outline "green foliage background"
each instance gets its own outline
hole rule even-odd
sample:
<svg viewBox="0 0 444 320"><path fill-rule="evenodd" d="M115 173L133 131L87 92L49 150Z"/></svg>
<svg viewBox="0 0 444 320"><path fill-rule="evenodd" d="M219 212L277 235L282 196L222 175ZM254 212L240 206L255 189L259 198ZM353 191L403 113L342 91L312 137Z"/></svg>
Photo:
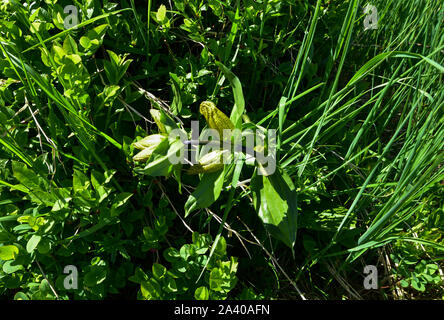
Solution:
<svg viewBox="0 0 444 320"><path fill-rule="evenodd" d="M4 299L425 299L443 299L442 270L444 221L443 206L443 132L444 12L438 1L372 1L378 12L378 29L363 30L365 1L279 1L275 0L187 1L113 1L78 0L0 1L0 298ZM201 101L211 100L240 128L277 129L277 173L268 177L258 175L256 165L234 164L217 173L190 176L177 169L135 164L133 142L160 131L150 115L150 109L158 109L189 135L191 120L199 120L203 129L206 123L198 111ZM364 265L377 265L379 272L379 290L367 290L363 287ZM78 289L65 289L63 272L66 265L75 265L80 273ZM65 30L66 5L74 5L78 10L78 26Z"/></svg>

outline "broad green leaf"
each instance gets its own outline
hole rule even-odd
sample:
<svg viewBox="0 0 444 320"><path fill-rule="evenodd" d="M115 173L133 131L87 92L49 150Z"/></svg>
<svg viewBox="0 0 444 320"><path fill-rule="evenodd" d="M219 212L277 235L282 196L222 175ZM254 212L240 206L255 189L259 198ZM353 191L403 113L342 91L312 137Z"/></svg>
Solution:
<svg viewBox="0 0 444 320"><path fill-rule="evenodd" d="M277 169L274 174L269 176L264 176L254 175L252 184L254 204L259 216L272 235L286 244L288 247L293 248L296 239L297 227L297 194L294 190L294 187L288 182L283 177Z"/></svg>
<svg viewBox="0 0 444 320"><path fill-rule="evenodd" d="M181 258L181 256L178 250L174 248L170 247L171 248L167 248L163 253L163 256L168 262L173 263L179 261Z"/></svg>
<svg viewBox="0 0 444 320"><path fill-rule="evenodd" d="M185 205L185 217L187 217L190 213L196 209L201 208L207 208L217 200L219 196L223 186L224 178L227 166L224 166L224 170L217 172L203 174L201 180L199 184L193 193L189 196L187 201Z"/></svg>
<svg viewBox="0 0 444 320"><path fill-rule="evenodd" d="M162 297L162 291L160 285L154 279L150 279L141 283L141 291L143 296L148 300L159 299Z"/></svg>
<svg viewBox="0 0 444 320"><path fill-rule="evenodd" d="M45 295L50 293L51 291L49 283L46 279L43 279L40 284L39 287L39 291L43 294Z"/></svg>
<svg viewBox="0 0 444 320"><path fill-rule="evenodd" d="M112 84L116 85L124 75L128 68L130 64L133 60L131 59L126 60L127 54L125 54L122 56L116 54L110 50L106 50L110 57L110 61L106 60L104 62L105 72L108 79Z"/></svg>
<svg viewBox="0 0 444 320"><path fill-rule="evenodd" d="M14 300L29 300L29 297L24 293L20 291L21 292L17 292L14 296Z"/></svg>
<svg viewBox="0 0 444 320"><path fill-rule="evenodd" d="M125 73L129 65L133 61L130 59L125 61L126 55L120 56L109 50L106 50L111 60L104 60L104 65L105 73L110 83L114 85L118 84L118 83Z"/></svg>
<svg viewBox="0 0 444 320"><path fill-rule="evenodd" d="M18 263L14 260L7 260L3 265L3 271L7 274L11 274L15 272L20 270L24 270L24 266L23 265Z"/></svg>
<svg viewBox="0 0 444 320"><path fill-rule="evenodd" d="M94 11L94 7L95 1L93 0L86 0L86 14L88 19L90 19L93 15Z"/></svg>
<svg viewBox="0 0 444 320"><path fill-rule="evenodd" d="M210 274L209 280L209 284L210 290L216 291L219 292L223 292L223 290L222 286L224 285L225 280L221 271L219 268L213 268Z"/></svg>
<svg viewBox="0 0 444 320"><path fill-rule="evenodd" d="M182 108L181 90L180 81L176 74L170 72L170 76L172 84L172 89L174 96L173 100L171 104L172 113L175 115L181 114Z"/></svg>
<svg viewBox="0 0 444 320"><path fill-rule="evenodd" d="M86 50L87 55L92 55L100 46L102 42L105 35L108 24L102 24L88 31L85 36L80 39L80 43L82 47ZM88 39L84 39L84 37L86 38Z"/></svg>
<svg viewBox="0 0 444 320"><path fill-rule="evenodd" d="M409 281L408 281L404 279L403 278L400 282L401 286L405 288L409 286Z"/></svg>
<svg viewBox="0 0 444 320"><path fill-rule="evenodd" d="M124 58L123 58L119 66L117 77L117 81L119 81L122 79L126 72L129 67L129 66L133 60L131 59L124 60L126 59Z"/></svg>
<svg viewBox="0 0 444 320"><path fill-rule="evenodd" d="M91 182L94 189L97 190L103 185L105 184L105 177L103 173L97 170L94 170L94 168L91 172Z"/></svg>
<svg viewBox="0 0 444 320"><path fill-rule="evenodd" d="M223 6L219 1L215 0L209 0L208 3L210 7L213 11L216 16L222 16L223 12Z"/></svg>
<svg viewBox="0 0 444 320"><path fill-rule="evenodd" d="M211 236L208 234L200 234L197 232L193 232L192 237L192 241L196 248L196 253L200 255L205 254L208 250L211 244Z"/></svg>
<svg viewBox="0 0 444 320"><path fill-rule="evenodd" d="M26 247L27 252L29 253L33 252L35 248L36 248L39 243L41 239L41 236L39 235L32 235L30 239L28 241Z"/></svg>
<svg viewBox="0 0 444 320"><path fill-rule="evenodd" d="M89 287L93 287L100 284L101 283L106 279L107 275L107 267L105 266L93 265L90 270L85 276L84 281L85 285Z"/></svg>
<svg viewBox="0 0 444 320"><path fill-rule="evenodd" d="M65 38L65 39L63 43L63 50L69 54L78 54L78 48L77 44L73 38L69 35Z"/></svg>
<svg viewBox="0 0 444 320"><path fill-rule="evenodd" d="M46 189L49 187L48 182L44 179L35 174L33 170L29 169L24 163L13 161L12 164L13 174L16 179L24 186L30 190L37 190Z"/></svg>
<svg viewBox="0 0 444 320"><path fill-rule="evenodd" d="M180 249L180 257L184 260L186 261L189 257L193 255L194 252L193 247L191 244L184 244Z"/></svg>
<svg viewBox="0 0 444 320"><path fill-rule="evenodd" d="M88 178L84 173L79 170L74 170L73 179L73 189L74 193L80 192L86 190L88 190L90 187L90 182Z"/></svg>
<svg viewBox="0 0 444 320"><path fill-rule="evenodd" d="M161 4L156 14L156 19L160 22L164 21L164 20L166 16L166 9L165 5Z"/></svg>
<svg viewBox="0 0 444 320"><path fill-rule="evenodd" d="M15 259L19 252L19 249L14 245L7 245L5 246L1 246L0 249L0 260L10 260Z"/></svg>
<svg viewBox="0 0 444 320"><path fill-rule="evenodd" d="M111 216L114 216L120 214L122 211L124 206L128 203L129 199L133 196L133 193L125 192L121 193L119 193L113 201L113 203L111 207Z"/></svg>
<svg viewBox="0 0 444 320"><path fill-rule="evenodd" d="M79 41L80 44L83 48L88 49L92 46L91 42L89 38L85 36L82 36Z"/></svg>
<svg viewBox="0 0 444 320"><path fill-rule="evenodd" d="M419 291L424 292L425 290L425 286L423 282L419 280L416 276L413 276L412 280L411 281L411 286L415 289Z"/></svg>
<svg viewBox="0 0 444 320"><path fill-rule="evenodd" d="M168 278L166 281L166 286L164 286L163 291L171 293L176 292L178 291L176 281L175 282L174 278Z"/></svg>
<svg viewBox="0 0 444 320"><path fill-rule="evenodd" d="M243 94L242 87L240 80L225 66L221 62L215 61L216 65L221 69L225 76L229 81L232 87L235 103L230 116L230 119L234 125L236 129L241 129L242 121L242 116L245 110L245 102Z"/></svg>
<svg viewBox="0 0 444 320"><path fill-rule="evenodd" d="M82 61L81 57L77 54L68 54L64 56L65 60L64 61L66 64L67 60L70 62L78 68L82 67L81 66ZM73 71L72 73L74 73Z"/></svg>
<svg viewBox="0 0 444 320"><path fill-rule="evenodd" d="M208 300L209 298L209 291L207 287L203 286L201 286L195 290L194 296L196 300Z"/></svg>
<svg viewBox="0 0 444 320"><path fill-rule="evenodd" d="M133 276L129 277L129 280L133 282L141 284L140 283L143 281L148 280L148 276L145 273L140 267L136 267L136 268L135 272Z"/></svg>
<svg viewBox="0 0 444 320"><path fill-rule="evenodd" d="M63 65L63 59L67 54L62 47L55 45L52 48L53 53L53 57L54 61L60 65Z"/></svg>
<svg viewBox="0 0 444 320"><path fill-rule="evenodd" d="M224 257L226 254L226 248L227 246L225 238L222 236L220 236L219 240L216 245L214 252L215 257L220 258Z"/></svg>
<svg viewBox="0 0 444 320"><path fill-rule="evenodd" d="M155 262L152 266L152 270L153 274L154 277L159 280L163 278L166 274L167 270L163 265L156 263Z"/></svg>
<svg viewBox="0 0 444 320"><path fill-rule="evenodd" d="M38 252L42 254L47 254L51 249L51 243L48 239L44 238L42 238L37 247Z"/></svg>

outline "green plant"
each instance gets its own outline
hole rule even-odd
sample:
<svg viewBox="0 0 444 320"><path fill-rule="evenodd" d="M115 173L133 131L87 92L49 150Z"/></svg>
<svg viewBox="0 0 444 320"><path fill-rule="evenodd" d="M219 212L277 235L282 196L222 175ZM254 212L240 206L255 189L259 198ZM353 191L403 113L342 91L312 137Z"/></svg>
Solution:
<svg viewBox="0 0 444 320"><path fill-rule="evenodd" d="M141 284L145 282L145 298L357 299L442 298L442 286L436 282L442 272L443 234L443 93L444 51L443 11L438 1L372 1L378 12L378 29L365 29L364 1L281 1L275 0L181 1L42 0L28 1L0 1L0 299L143 299ZM230 153L236 161L220 166L218 151L209 158L199 157L210 145L200 136L198 166L169 160L189 146L176 138L165 139L176 128L187 142L197 139L190 130L192 120L214 128L234 128L246 133L250 130L260 135L254 149L267 155L271 145L267 134L276 131L275 170L267 176L265 165L249 157L246 146L251 134L242 139L242 152ZM174 279L179 263L170 262L159 254L170 248L195 247L193 232L205 238L205 253L190 255L183 266L187 272ZM394 273L381 275L379 291L362 289L362 265L377 264L381 256ZM78 269L78 289L64 288L64 268L73 264ZM221 127L200 105L211 100L224 117ZM66 5L76 5L78 19L63 12ZM226 257L216 259L221 243L226 243ZM140 284L127 280L143 269ZM65 28L65 19L78 25ZM386 285L392 274L397 280ZM237 265L237 273L226 270Z"/></svg>
<svg viewBox="0 0 444 320"><path fill-rule="evenodd" d="M229 293L235 286L237 282L236 272L238 263L236 258L232 257L227 260L225 239L221 237L211 258L207 255L211 241L211 237L207 234L201 234L194 232L192 236L193 243L185 244L179 249L171 247L166 249L163 253L164 258L171 266L170 270L160 263L153 263L151 271L146 273L141 269L137 268L134 275L129 280L140 284L139 298L148 300L159 299L164 300L187 299L207 300L209 299L218 300L227 298ZM203 278L199 278L199 274L203 266L206 270Z"/></svg>
<svg viewBox="0 0 444 320"><path fill-rule="evenodd" d="M391 257L394 262L396 266L395 273L395 280L400 281L400 285L405 288L410 287L420 292L424 292L428 286L439 285L442 283L442 279L439 273L439 266L435 263L431 263L424 260L419 261L419 262L406 259L401 259L393 254Z"/></svg>

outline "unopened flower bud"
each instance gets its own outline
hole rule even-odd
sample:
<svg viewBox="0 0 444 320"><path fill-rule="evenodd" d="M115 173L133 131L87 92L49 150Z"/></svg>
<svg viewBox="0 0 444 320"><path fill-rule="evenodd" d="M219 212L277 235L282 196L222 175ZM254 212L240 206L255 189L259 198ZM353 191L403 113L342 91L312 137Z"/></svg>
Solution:
<svg viewBox="0 0 444 320"><path fill-rule="evenodd" d="M189 174L193 174L206 173L216 172L222 170L224 165L223 160L224 154L228 150L217 150L209 153L205 155L199 160L197 164L191 167L188 171Z"/></svg>
<svg viewBox="0 0 444 320"><path fill-rule="evenodd" d="M133 158L134 161L144 162L147 161L155 149L157 147L150 147L143 149L143 150L136 154Z"/></svg>
<svg viewBox="0 0 444 320"><path fill-rule="evenodd" d="M167 138L165 135L159 134L154 134L146 137L134 143L134 146L136 149L143 150L147 148L154 147L152 146L156 147Z"/></svg>
<svg viewBox="0 0 444 320"><path fill-rule="evenodd" d="M133 157L134 161L144 162L148 160L153 152L158 149L160 145L164 146L165 148L168 147L168 141L167 136L159 134L154 134L146 137L134 143L134 147L137 149L142 150Z"/></svg>
<svg viewBox="0 0 444 320"><path fill-rule="evenodd" d="M224 129L234 130L234 126L230 119L220 110L216 107L214 103L209 101L205 101L200 104L199 112L204 116L209 127L214 130L218 131L221 140L223 140L224 134Z"/></svg>

